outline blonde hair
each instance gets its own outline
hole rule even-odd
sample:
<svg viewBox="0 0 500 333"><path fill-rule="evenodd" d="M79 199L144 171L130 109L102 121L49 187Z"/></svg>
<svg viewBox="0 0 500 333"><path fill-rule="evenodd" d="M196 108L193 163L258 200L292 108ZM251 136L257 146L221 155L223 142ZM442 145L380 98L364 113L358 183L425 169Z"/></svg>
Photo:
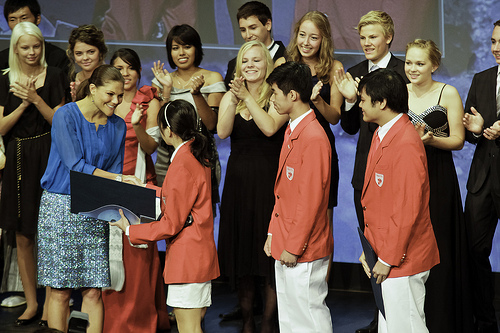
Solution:
<svg viewBox="0 0 500 333"><path fill-rule="evenodd" d="M318 79L325 83L330 82L330 74L334 65L334 45L331 32L331 27L328 19L326 15L318 11L311 11L307 13L295 24L293 36L287 48L287 60L298 62L302 62L302 58L297 45L297 38L301 24L306 21L310 21L317 27L321 34L322 39L319 51L318 52L319 63L315 67L315 69Z"/></svg>
<svg viewBox="0 0 500 333"><path fill-rule="evenodd" d="M274 67L273 60L266 46L262 42L258 41L249 41L242 45L238 53L237 57L235 73L236 79L242 75L241 70L242 64L242 60L245 53L253 47L256 47L261 49L265 59L266 65L266 74L264 79L259 88L259 96L256 102L261 108L265 109L269 102L272 93L270 85L266 81L267 78L273 70ZM239 101L236 109L236 113L240 113L244 109L246 108L244 101Z"/></svg>
<svg viewBox="0 0 500 333"><path fill-rule="evenodd" d="M369 25L373 25L377 24L381 26L385 38L391 36L393 37L389 45L389 49L391 45L394 38L394 23L390 15L385 12L376 10L377 11L371 11L361 17L361 18L356 29L359 33L362 27Z"/></svg>
<svg viewBox="0 0 500 333"><path fill-rule="evenodd" d="M441 52L437 46L434 41L430 40L419 39L415 39L413 42L409 42L406 47L406 52L404 53L407 53L410 48L415 47L426 50L428 55L429 59L434 66L438 67L440 66L442 53Z"/></svg>
<svg viewBox="0 0 500 333"><path fill-rule="evenodd" d="M10 42L9 57L9 68L3 71L3 75L8 74L10 83L13 83L19 81L22 75L21 66L18 55L15 51L17 47L19 40L22 36L29 35L33 36L39 40L41 44L41 49L40 64L44 69L47 65L45 58L45 49L44 38L39 28L34 24L30 22L24 21L17 24L12 31Z"/></svg>

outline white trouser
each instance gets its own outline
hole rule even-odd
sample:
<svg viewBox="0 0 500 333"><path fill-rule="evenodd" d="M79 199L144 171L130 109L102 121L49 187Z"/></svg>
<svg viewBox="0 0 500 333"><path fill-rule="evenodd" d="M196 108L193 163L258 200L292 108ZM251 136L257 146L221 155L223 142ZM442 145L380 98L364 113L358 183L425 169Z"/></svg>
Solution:
<svg viewBox="0 0 500 333"><path fill-rule="evenodd" d="M319 333L328 333L333 331L330 311L325 302L328 291L326 279L329 257L325 257L311 262L299 263L294 267L289 268L277 261L275 263L276 284L279 324L281 333L293 333L291 332L304 333L312 332Z"/></svg>
<svg viewBox="0 0 500 333"><path fill-rule="evenodd" d="M425 301L425 283L429 275L429 270L415 275L395 278L389 278L382 282L382 296L384 304L385 314L385 319L379 311L378 333L382 333L429 333L425 321L424 305Z"/></svg>

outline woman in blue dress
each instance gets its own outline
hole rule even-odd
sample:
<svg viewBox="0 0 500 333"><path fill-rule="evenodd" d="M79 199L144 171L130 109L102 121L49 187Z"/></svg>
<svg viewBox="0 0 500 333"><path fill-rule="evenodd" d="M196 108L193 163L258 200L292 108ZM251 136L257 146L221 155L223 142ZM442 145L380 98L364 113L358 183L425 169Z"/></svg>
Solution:
<svg viewBox="0 0 500 333"><path fill-rule="evenodd" d="M102 332L103 308L100 288L110 286L110 278L108 256L108 224L106 222L70 213L70 170L77 171L111 179L140 183L134 176L122 176L122 171L126 126L124 121L114 113L117 105L121 103L124 92L124 80L118 69L106 64L95 69L85 86L86 97L78 102L66 104L55 112L52 123L51 148L47 167L41 181L43 192L40 206L38 230L38 280L41 285L52 287L49 300L48 323L49 327L66 331L69 303L72 289L82 289L82 312L88 313L90 325L87 332Z"/></svg>

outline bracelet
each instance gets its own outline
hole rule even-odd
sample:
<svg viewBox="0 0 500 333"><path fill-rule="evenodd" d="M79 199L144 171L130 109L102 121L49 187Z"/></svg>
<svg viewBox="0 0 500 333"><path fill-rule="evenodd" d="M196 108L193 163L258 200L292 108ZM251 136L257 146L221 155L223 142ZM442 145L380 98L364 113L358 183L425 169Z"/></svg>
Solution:
<svg viewBox="0 0 500 333"><path fill-rule="evenodd" d="M122 182L122 177L123 179L122 174L118 174L115 178L114 180L117 181Z"/></svg>
<svg viewBox="0 0 500 333"><path fill-rule="evenodd" d="M164 97L163 93L162 92L158 90L157 94L160 100L166 102L164 101L168 101L169 98Z"/></svg>

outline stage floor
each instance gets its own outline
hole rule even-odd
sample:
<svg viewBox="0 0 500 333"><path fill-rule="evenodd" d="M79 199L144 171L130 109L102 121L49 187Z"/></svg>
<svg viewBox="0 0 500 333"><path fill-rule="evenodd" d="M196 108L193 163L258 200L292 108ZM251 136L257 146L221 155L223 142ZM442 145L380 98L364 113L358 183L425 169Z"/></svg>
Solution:
<svg viewBox="0 0 500 333"><path fill-rule="evenodd" d="M327 299L327 304L330 309L335 333L354 333L356 329L366 325L372 320L374 313L374 303L372 293L350 291L330 290ZM241 322L237 321L223 322L220 321L219 314L230 312L237 302L237 297L235 292L231 292L228 286L225 283L213 282L213 305L208 309L205 321L205 333L235 333L241 331ZM25 332L33 333L38 329L37 322L25 327L20 328L15 326L14 322L19 315L24 311L24 306L14 308L0 308L0 332L4 333ZM73 296L75 302L74 309L79 310L81 302L79 293L75 292ZM38 298L39 304L43 304L44 290L39 288L38 293ZM11 293L0 294L0 300L13 294ZM260 316L256 316L257 328L259 328ZM175 326L171 329L171 333L178 333ZM500 309L500 303L498 300L495 305L497 309ZM500 313L497 310L497 318Z"/></svg>

